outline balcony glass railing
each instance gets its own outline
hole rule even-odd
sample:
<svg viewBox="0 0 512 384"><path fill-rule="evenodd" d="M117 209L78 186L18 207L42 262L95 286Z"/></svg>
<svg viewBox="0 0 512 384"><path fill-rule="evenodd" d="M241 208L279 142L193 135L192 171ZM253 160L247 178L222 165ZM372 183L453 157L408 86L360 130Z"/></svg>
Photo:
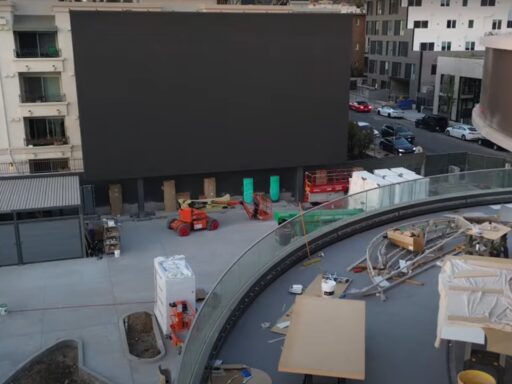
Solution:
<svg viewBox="0 0 512 384"><path fill-rule="evenodd" d="M20 48L13 51L16 58L54 58L61 57L61 53L60 49L56 48L41 49L35 48Z"/></svg>
<svg viewBox="0 0 512 384"><path fill-rule="evenodd" d="M208 362L210 352L218 335L231 312L249 289L261 276L266 271L294 250L304 247L306 242L319 235L367 214L371 214L389 208L404 206L416 202L459 196L469 197L484 192L512 192L512 169L494 169L444 175L389 185L347 196L312 209L286 222L259 240L240 256L225 272L215 285L198 312L183 350L176 384L199 384ZM346 209L358 209L360 213L355 216L339 214ZM331 216L331 220L319 220L318 216L323 217Z"/></svg>
<svg viewBox="0 0 512 384"><path fill-rule="evenodd" d="M20 102L23 103L35 103L56 102L63 102L66 100L64 94L49 94L45 95L37 94L31 94L27 93L29 94L21 94L20 97Z"/></svg>

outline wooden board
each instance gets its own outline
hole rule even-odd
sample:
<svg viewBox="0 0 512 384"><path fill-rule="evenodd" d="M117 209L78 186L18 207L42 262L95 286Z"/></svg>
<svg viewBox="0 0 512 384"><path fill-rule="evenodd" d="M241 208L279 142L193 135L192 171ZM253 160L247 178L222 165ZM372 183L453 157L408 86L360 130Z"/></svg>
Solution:
<svg viewBox="0 0 512 384"><path fill-rule="evenodd" d="M318 297L322 297L321 292L321 288L322 274L319 274L305 290L302 295ZM276 325L286 321L291 321L291 319L293 304L284 315L279 318L274 326L270 330L275 333L286 335L288 331L288 328L280 328ZM347 283L337 283L335 288L335 292L332 298L338 298L345 292L351 282Z"/></svg>
<svg viewBox="0 0 512 384"><path fill-rule="evenodd" d="M112 216L116 216L121 215L123 210L122 187L120 184L110 184L109 187L109 200L111 208L111 214Z"/></svg>
<svg viewBox="0 0 512 384"><path fill-rule="evenodd" d="M482 233L479 235L477 235L474 229L467 230L467 234L472 236L485 238L494 241L498 240L504 235L511 231L511 228L497 223L492 223L493 230L485 229L489 228L488 224L478 224L474 226L478 227Z"/></svg>
<svg viewBox="0 0 512 384"><path fill-rule="evenodd" d="M203 188L205 198L210 199L215 198L216 196L216 181L215 177L210 177L212 178L204 178L204 190Z"/></svg>
<svg viewBox="0 0 512 384"><path fill-rule="evenodd" d="M297 297L294 307L293 320L288 331L279 362L278 371L282 372L361 380L365 380L365 302L356 300L331 300L306 295Z"/></svg>
<svg viewBox="0 0 512 384"><path fill-rule="evenodd" d="M176 205L177 197L176 199L175 181L173 180L167 180L163 182L164 204L164 208L166 212L172 212L177 210L177 203Z"/></svg>
<svg viewBox="0 0 512 384"><path fill-rule="evenodd" d="M239 369L234 369L232 370L224 370L223 374L211 376L211 384L239 384L243 383L243 379L240 373L242 371ZM272 381L268 374L258 369L248 368L251 372L252 377L248 383L253 384L272 384Z"/></svg>

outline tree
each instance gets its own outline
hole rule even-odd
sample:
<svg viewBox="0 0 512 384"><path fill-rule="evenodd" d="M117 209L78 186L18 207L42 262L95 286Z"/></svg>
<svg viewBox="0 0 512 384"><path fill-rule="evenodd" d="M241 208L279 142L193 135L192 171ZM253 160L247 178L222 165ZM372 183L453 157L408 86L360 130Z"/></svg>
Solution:
<svg viewBox="0 0 512 384"><path fill-rule="evenodd" d="M373 133L372 129L361 129L356 123L351 121L348 126L348 137L347 150L349 158L358 158L366 152L370 147L373 142Z"/></svg>

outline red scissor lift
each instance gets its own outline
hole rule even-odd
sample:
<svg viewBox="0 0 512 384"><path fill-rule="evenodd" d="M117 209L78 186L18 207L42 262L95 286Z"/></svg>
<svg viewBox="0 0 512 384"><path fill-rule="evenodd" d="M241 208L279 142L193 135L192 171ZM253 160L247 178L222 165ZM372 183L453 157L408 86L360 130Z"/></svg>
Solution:
<svg viewBox="0 0 512 384"><path fill-rule="evenodd" d="M349 180L352 174L352 169L332 169L330 170L320 170L305 172L305 189L304 202L308 202L314 205L324 203L346 195L349 189Z"/></svg>

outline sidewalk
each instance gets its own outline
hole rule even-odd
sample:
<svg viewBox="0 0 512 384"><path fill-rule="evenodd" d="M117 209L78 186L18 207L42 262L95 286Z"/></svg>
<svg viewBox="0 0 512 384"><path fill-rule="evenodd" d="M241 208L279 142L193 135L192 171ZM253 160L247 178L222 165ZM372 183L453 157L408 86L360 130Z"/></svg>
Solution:
<svg viewBox="0 0 512 384"><path fill-rule="evenodd" d="M378 100L369 99L361 95L350 92L349 102L352 102L358 100L362 100L366 101L371 104L374 110L381 106L392 104L389 102ZM424 116L424 114L420 113L413 109L411 110L404 110L404 119L414 122L418 119Z"/></svg>

